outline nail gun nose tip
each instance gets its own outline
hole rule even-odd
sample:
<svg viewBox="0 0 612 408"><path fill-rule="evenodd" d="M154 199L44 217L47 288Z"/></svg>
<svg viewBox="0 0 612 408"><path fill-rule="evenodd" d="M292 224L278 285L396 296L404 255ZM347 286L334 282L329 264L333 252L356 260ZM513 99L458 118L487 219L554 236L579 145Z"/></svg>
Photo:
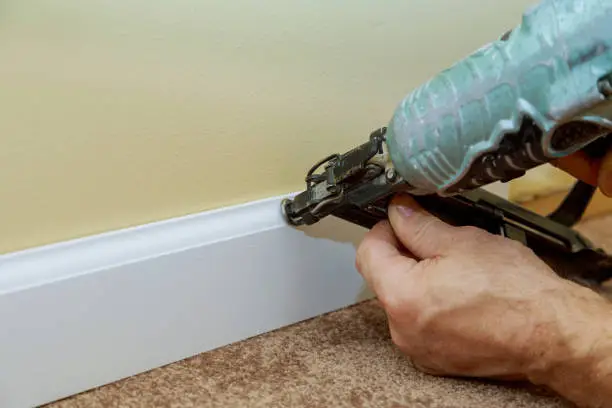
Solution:
<svg viewBox="0 0 612 408"><path fill-rule="evenodd" d="M286 198L281 201L281 213L285 221L289 224L294 226L298 225L298 224L295 219L291 214L291 208L292 200Z"/></svg>

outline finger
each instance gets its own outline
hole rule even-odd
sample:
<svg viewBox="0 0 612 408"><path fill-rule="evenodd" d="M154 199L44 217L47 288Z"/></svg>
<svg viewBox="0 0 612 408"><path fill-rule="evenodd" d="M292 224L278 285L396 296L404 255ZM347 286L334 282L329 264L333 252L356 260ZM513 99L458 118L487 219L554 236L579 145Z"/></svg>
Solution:
<svg viewBox="0 0 612 408"><path fill-rule="evenodd" d="M407 285L410 270L417 264L416 260L406 255L394 234L388 221L383 221L377 225L366 234L357 251L356 265L358 270L368 285L378 298L386 299L390 294Z"/></svg>
<svg viewBox="0 0 612 408"><path fill-rule="evenodd" d="M598 181L598 185L603 194L609 197L612 197L612 150L608 151L601 164L599 171Z"/></svg>
<svg viewBox="0 0 612 408"><path fill-rule="evenodd" d="M552 161L551 164L571 175L577 179L594 186L598 186L598 176L600 169L601 160L590 158L584 151L579 151L571 155Z"/></svg>
<svg viewBox="0 0 612 408"><path fill-rule="evenodd" d="M458 229L444 222L438 218L432 215L419 206L414 199L406 195L402 195L395 197L389 208L389 218L394 232L400 242L416 256L422 259L446 255L457 245L457 235Z"/></svg>

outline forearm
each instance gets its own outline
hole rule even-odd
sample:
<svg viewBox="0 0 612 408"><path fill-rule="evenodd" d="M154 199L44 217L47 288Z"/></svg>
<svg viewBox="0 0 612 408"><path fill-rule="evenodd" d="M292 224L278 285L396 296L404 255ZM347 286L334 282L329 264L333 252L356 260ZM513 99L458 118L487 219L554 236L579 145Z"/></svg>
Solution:
<svg viewBox="0 0 612 408"><path fill-rule="evenodd" d="M573 287L571 301L567 299L559 299L559 303L555 305L553 314L554 324L543 329L542 338L547 339L541 343L542 357L530 367L528 376L534 383L546 385L564 397L582 407L612 407L612 303L587 289Z"/></svg>

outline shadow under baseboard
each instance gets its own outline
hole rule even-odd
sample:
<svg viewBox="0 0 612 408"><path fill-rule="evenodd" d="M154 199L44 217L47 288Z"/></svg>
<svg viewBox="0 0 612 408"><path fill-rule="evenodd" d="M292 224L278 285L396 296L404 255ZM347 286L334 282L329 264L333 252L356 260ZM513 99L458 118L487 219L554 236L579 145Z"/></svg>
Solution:
<svg viewBox="0 0 612 408"><path fill-rule="evenodd" d="M356 250L365 234L368 230L360 226L332 216L330 216L313 225L297 227L296 229L302 232L306 235L313 238L330 240L338 243L351 244ZM354 302L360 302L374 298L375 296L365 282L364 282Z"/></svg>

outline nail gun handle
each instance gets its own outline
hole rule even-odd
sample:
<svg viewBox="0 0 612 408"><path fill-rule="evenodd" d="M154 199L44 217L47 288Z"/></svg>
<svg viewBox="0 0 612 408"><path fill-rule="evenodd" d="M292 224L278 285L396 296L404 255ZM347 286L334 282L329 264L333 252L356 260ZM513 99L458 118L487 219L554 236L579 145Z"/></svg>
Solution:
<svg viewBox="0 0 612 408"><path fill-rule="evenodd" d="M584 237L572 228L554 220L527 210L485 190L479 189L449 197L441 197L437 195L414 196L415 200L427 211L449 224L456 226L475 226L497 235L501 235L520 242L531 249L562 277L593 287L612 278L612 257L594 246ZM332 214L337 217L369 229L379 222L387 218L387 205L391 196L386 196L377 203L369 204L367 209L356 206L341 206Z"/></svg>

